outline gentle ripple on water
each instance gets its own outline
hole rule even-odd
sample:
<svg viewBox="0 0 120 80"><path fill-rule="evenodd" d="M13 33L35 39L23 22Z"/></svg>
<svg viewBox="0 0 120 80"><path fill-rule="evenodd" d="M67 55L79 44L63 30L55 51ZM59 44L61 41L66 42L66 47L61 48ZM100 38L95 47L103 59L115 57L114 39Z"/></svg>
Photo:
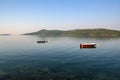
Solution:
<svg viewBox="0 0 120 80"><path fill-rule="evenodd" d="M5 37L0 37L1 40L0 45L4 46L2 47L0 47L0 69L8 69L20 67L30 67L34 69L41 68L48 68L54 71L61 72L61 71L80 74L86 75L86 76L91 74L91 76L92 76L98 73L103 73L109 75L109 74L115 76L120 76L120 49L119 47L120 43L120 39L110 39L106 40L102 39L103 40L97 39L89 39L70 37L44 37L26 36L14 36L8 37L3 36ZM101 44L101 46L93 49L80 49L80 46L79 48L81 42L97 42ZM43 44L38 44L37 45L36 40L50 40L50 42Z"/></svg>

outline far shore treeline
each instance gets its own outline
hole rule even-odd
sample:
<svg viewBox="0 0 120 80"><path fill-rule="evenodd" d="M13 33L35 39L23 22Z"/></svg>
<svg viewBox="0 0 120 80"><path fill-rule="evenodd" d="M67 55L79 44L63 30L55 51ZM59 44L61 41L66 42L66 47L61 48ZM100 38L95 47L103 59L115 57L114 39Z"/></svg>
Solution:
<svg viewBox="0 0 120 80"><path fill-rule="evenodd" d="M78 29L63 31L65 30L50 30L42 29L42 30L35 32L23 34L26 35L33 35L48 36L70 36L85 37L120 37L120 31L116 30L104 29Z"/></svg>

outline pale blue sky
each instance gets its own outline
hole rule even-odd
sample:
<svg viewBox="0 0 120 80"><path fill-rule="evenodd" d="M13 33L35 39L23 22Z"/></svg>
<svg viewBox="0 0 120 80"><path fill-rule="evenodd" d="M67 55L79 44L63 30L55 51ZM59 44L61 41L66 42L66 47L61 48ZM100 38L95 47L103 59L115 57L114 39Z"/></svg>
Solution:
<svg viewBox="0 0 120 80"><path fill-rule="evenodd" d="M33 32L42 29L56 29L65 30L74 29L93 28L102 28L115 29L119 29L120 31L120 0L0 0L0 33L4 33L19 34L29 32Z"/></svg>

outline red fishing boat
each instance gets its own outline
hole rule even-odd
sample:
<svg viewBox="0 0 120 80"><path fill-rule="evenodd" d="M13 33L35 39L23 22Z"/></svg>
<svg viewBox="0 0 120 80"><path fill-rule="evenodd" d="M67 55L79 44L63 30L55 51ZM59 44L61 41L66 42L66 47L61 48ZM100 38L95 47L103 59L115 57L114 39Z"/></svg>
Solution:
<svg viewBox="0 0 120 80"><path fill-rule="evenodd" d="M96 43L82 43L81 45L80 43L80 48L96 48Z"/></svg>

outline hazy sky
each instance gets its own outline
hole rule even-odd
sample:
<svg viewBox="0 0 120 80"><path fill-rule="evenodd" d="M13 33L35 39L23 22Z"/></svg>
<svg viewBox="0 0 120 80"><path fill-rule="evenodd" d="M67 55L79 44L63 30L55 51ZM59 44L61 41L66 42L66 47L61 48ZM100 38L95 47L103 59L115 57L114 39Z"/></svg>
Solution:
<svg viewBox="0 0 120 80"><path fill-rule="evenodd" d="M41 29L59 29L63 30L74 29L93 28L102 28L115 29L119 29L120 31L120 0L0 0L0 34L2 33L19 34L28 32L32 32L37 31Z"/></svg>

